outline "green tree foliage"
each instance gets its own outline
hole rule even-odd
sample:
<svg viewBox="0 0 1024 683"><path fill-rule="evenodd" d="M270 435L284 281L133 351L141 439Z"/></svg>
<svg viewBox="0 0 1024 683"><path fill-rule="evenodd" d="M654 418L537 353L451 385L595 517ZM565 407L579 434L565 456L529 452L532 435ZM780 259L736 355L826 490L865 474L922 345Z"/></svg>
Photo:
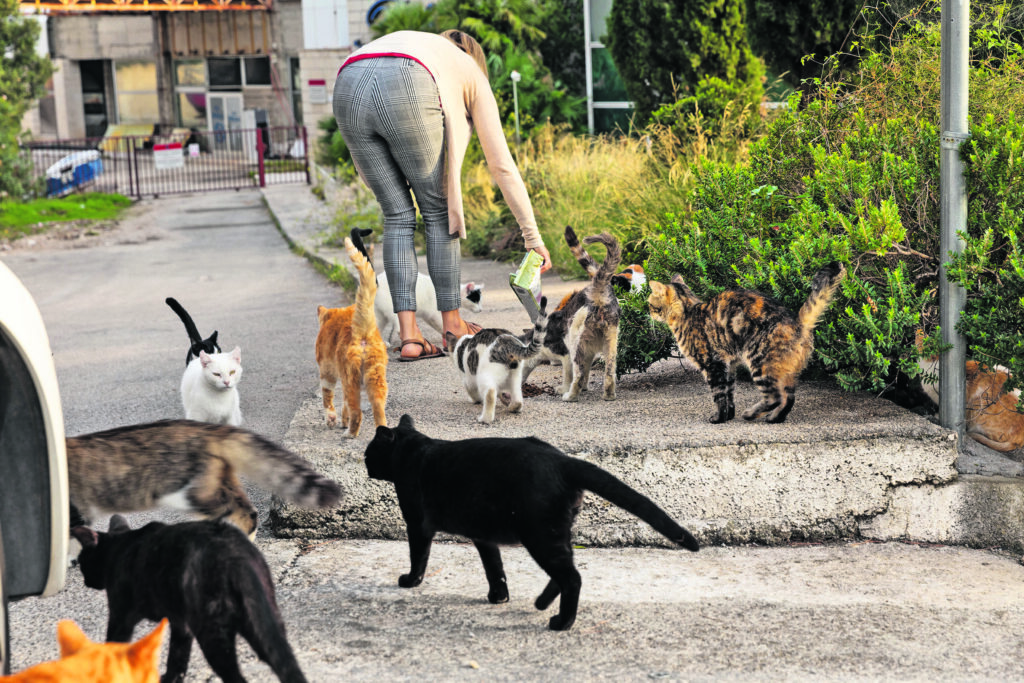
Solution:
<svg viewBox="0 0 1024 683"><path fill-rule="evenodd" d="M449 29L457 29L472 35L483 47L488 58L489 73L503 119L510 130L514 125L514 102L511 71L518 71L524 77L517 85L521 115L520 128L527 132L535 125L549 121L578 128L585 124L585 98L570 93L544 63L542 46L552 47L546 24L554 20L556 29L568 21L556 11L564 4L563 0L536 2L532 0L441 0L431 5L393 3L374 24L373 29L377 36L404 29L439 33Z"/></svg>
<svg viewBox="0 0 1024 683"><path fill-rule="evenodd" d="M748 33L752 49L777 73L787 73L786 80L798 87L803 80L820 77L825 58L840 51L851 37L854 24L864 5L864 0L747 0L747 17Z"/></svg>
<svg viewBox="0 0 1024 683"><path fill-rule="evenodd" d="M606 43L641 121L646 121L653 111L663 104L669 104L691 93L704 76L710 76L743 88L750 103L759 101L763 92L763 65L750 49L745 21L745 0L615 0L608 18Z"/></svg>
<svg viewBox="0 0 1024 683"><path fill-rule="evenodd" d="M21 198L29 186L31 169L26 160L19 157L18 142L22 119L34 101L43 94L45 84L54 71L50 59L36 55L36 43L40 28L38 23L20 14L17 0L0 0L0 199L11 197Z"/></svg>

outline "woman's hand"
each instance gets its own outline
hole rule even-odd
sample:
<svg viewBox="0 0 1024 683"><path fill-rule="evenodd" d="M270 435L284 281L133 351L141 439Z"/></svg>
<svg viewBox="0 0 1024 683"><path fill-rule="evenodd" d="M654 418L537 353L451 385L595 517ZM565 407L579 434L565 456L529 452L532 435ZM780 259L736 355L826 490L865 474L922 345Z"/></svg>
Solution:
<svg viewBox="0 0 1024 683"><path fill-rule="evenodd" d="M543 257L544 261L539 272L544 273L551 269L552 265L550 254L545 246L542 245L531 250L536 252Z"/></svg>

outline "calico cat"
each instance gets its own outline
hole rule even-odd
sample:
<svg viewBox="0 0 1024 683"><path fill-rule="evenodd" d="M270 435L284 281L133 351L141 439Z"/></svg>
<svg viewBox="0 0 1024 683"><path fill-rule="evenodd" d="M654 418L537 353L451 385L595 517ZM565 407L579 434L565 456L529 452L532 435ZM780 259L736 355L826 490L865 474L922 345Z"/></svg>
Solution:
<svg viewBox="0 0 1024 683"><path fill-rule="evenodd" d="M163 506L194 512L203 517L231 522L251 536L255 533L258 515L238 479L240 474L259 485L296 504L311 507L331 507L341 499L342 491L336 483L316 473L303 458L254 433L235 427L182 420L174 420L128 426L66 439L69 496L73 525L84 524L104 513L141 511Z"/></svg>
<svg viewBox="0 0 1024 683"><path fill-rule="evenodd" d="M460 338L449 331L446 335L446 346L455 366L462 376L465 389L473 402L484 404L478 421L489 425L494 420L496 403L500 396L507 393L509 397L508 411L512 413L519 412L523 404L522 385L523 363L539 353L545 339L548 319L546 311L547 299L542 296L539 315L532 330L519 337L507 330L490 328L482 330L474 335L466 335Z"/></svg>
<svg viewBox="0 0 1024 683"><path fill-rule="evenodd" d="M638 264L632 264L612 278L612 285L628 292L636 292L640 290L647 281L643 267Z"/></svg>
<svg viewBox="0 0 1024 683"><path fill-rule="evenodd" d="M188 364L182 377L180 390L186 419L235 426L240 426L242 422L238 385L242 372L240 347L236 346L231 352L210 354L203 350Z"/></svg>
<svg viewBox="0 0 1024 683"><path fill-rule="evenodd" d="M107 641L126 642L141 619L170 620L171 634L166 673L161 677L161 683L176 683L185 679L194 638L198 643L212 670L225 682L244 681L237 663L236 636L242 635L262 661L266 661L281 681L298 683L306 681L285 635L285 629L276 601L271 573L261 553L235 528L207 520L169 525L155 521L133 531L124 518L117 514L111 519L109 533L99 533L80 525L71 532L83 547L78 560L87 587L107 591L108 607Z"/></svg>
<svg viewBox="0 0 1024 683"><path fill-rule="evenodd" d="M164 302L179 316L184 325L190 341L190 346L186 356L186 367L202 350L209 354L219 353L221 350L217 342L218 333L216 329L206 340L202 339L192 318L175 298L167 297Z"/></svg>
<svg viewBox="0 0 1024 683"><path fill-rule="evenodd" d="M398 318L394 312L386 273L380 273L377 277L378 288L374 304L376 318L382 337L387 344L398 343L400 334ZM443 323L441 314L437 306L435 288L429 276L418 272L415 289L416 301L416 316L420 322L424 322L439 333L443 335ZM469 283L460 285L461 295L461 308L473 313L482 312L481 298L484 284Z"/></svg>
<svg viewBox="0 0 1024 683"><path fill-rule="evenodd" d="M574 402L587 387L592 364L599 354L604 357L604 400L614 400L616 396L616 365L620 309L610 281L621 259L621 249L617 240L608 233L587 237L583 242L589 244L599 242L606 246L606 257L600 267L580 244L572 227L566 227L565 239L573 253L592 279L586 287L574 293L549 316L547 333L541 353L526 362L523 373L524 383L535 367L545 360L561 362L564 380L560 391L563 401Z"/></svg>
<svg viewBox="0 0 1024 683"><path fill-rule="evenodd" d="M410 415L403 415L396 430L380 426L364 455L369 477L393 482L407 529L411 560L411 571L398 577L399 586L411 589L423 581L433 536L438 530L471 538L480 555L489 586L488 599L491 603L508 602L509 595L498 544L521 543L551 579L534 604L543 611L561 594L559 613L548 621L552 630L568 630L575 621L582 578L574 567L571 527L581 506L584 490L589 490L644 520L668 539L694 552L699 549L698 541L653 502L598 466L569 456L537 438L489 438L449 441L433 439L417 431Z"/></svg>
<svg viewBox="0 0 1024 683"><path fill-rule="evenodd" d="M362 421L361 394L364 386L372 407L375 425L386 425L385 409L388 389L386 375L388 358L387 350L376 324L373 311L376 284L371 262L354 244L351 238L345 237L345 246L349 256L359 273L359 284L354 304L345 308L328 308L321 306L317 309L320 326L315 347L327 427L334 428L338 420L334 404L334 387L341 381L342 414L341 425L348 428L345 436L353 438L358 435Z"/></svg>
<svg viewBox="0 0 1024 683"><path fill-rule="evenodd" d="M164 618L152 632L133 643L93 643L72 620L61 620L56 627L61 659L36 665L10 676L0 676L0 681L7 683L132 683L156 683L159 679L158 663L163 637L168 621Z"/></svg>
<svg viewBox="0 0 1024 683"><path fill-rule="evenodd" d="M1024 447L1024 415L1016 411L1020 396L1020 389L1005 393L1004 386L1010 375L1006 368L998 365L990 367L973 360L967 360L965 368L965 382L966 434L980 443L999 452L1008 452ZM937 374L938 357L918 360L925 373ZM939 401L938 385L925 383L921 386L937 406Z"/></svg>
<svg viewBox="0 0 1024 683"><path fill-rule="evenodd" d="M813 349L813 331L818 319L828 306L846 271L842 264L832 261L814 276L810 295L795 317L777 301L751 290L728 290L703 303L695 296L678 274L673 277L670 286L651 281L652 292L648 299L650 314L654 320L667 323L673 333L680 351L698 366L710 386L717 409L710 419L711 423L721 423L732 419L735 414L733 393L736 367L740 362L746 365L762 394L761 400L742 414L745 420L754 420L767 413L766 423L782 423L794 406L796 379L806 365Z"/></svg>

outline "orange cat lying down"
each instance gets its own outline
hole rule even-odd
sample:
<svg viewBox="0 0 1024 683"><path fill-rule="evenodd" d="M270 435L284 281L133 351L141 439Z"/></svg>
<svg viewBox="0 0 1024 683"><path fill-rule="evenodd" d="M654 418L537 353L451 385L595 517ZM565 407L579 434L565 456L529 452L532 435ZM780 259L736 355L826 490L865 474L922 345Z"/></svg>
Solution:
<svg viewBox="0 0 1024 683"><path fill-rule="evenodd" d="M965 381L966 433L979 443L1001 452L1013 451L1024 446L1024 415L1015 411L1019 396L1019 390L1005 394L1003 387L1009 376L1005 368L998 366L990 368L970 359L965 365ZM921 360L921 366L927 371L937 374L937 359ZM936 384L923 384L924 391L937 403L939 399Z"/></svg>
<svg viewBox="0 0 1024 683"><path fill-rule="evenodd" d="M165 618L152 632L134 643L93 643L72 620L61 620L57 626L57 635L61 656L59 660L41 663L8 677L0 676L0 681L15 683L159 683L158 661L163 635L169 621Z"/></svg>

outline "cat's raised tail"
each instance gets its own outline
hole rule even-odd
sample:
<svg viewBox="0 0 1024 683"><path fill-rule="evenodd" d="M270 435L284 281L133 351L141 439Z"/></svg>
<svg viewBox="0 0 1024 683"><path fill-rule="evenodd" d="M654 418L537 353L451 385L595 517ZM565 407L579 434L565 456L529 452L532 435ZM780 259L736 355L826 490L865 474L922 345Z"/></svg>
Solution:
<svg viewBox="0 0 1024 683"><path fill-rule="evenodd" d="M833 261L817 272L812 281L812 290L807 300L797 313L803 338L809 341L817 321L827 308L846 272L845 268L841 263Z"/></svg>
<svg viewBox="0 0 1024 683"><path fill-rule="evenodd" d="M352 321L353 334L359 337L366 336L371 328L376 329L377 324L374 309L374 302L377 290L376 279L372 264L364 251L360 251L351 238L345 238L345 247L349 257L359 273L359 283L355 299L355 310Z"/></svg>
<svg viewBox="0 0 1024 683"><path fill-rule="evenodd" d="M692 534L676 522L662 509L647 497L633 489L613 475L597 466L584 460L569 458L566 478L572 486L590 491L638 517L671 541L691 551L695 552L699 550L699 544Z"/></svg>
<svg viewBox="0 0 1024 683"><path fill-rule="evenodd" d="M184 325L190 341L190 349L186 359L186 365L202 351L211 354L221 351L217 341L218 332L215 330L208 339L204 340L199 333L194 321L181 304L175 298L167 297L164 302L178 315Z"/></svg>

